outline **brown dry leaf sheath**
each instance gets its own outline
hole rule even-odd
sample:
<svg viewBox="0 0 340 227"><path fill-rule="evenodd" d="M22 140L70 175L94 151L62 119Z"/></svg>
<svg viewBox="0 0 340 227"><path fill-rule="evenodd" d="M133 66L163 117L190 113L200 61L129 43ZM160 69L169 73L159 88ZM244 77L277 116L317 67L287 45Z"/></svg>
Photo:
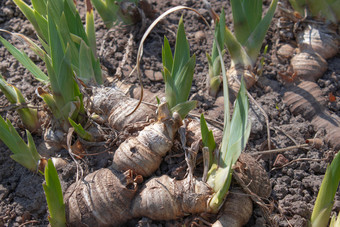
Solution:
<svg viewBox="0 0 340 227"><path fill-rule="evenodd" d="M208 202L211 196L212 192L209 186L204 182L193 179L193 182L190 182L188 177L182 180L175 180L166 175L159 177L155 177L146 182L139 193L136 196L132 203L132 211L133 217L147 217L153 220L171 220L182 217L189 214L196 214L206 212L208 212Z"/></svg>
<svg viewBox="0 0 340 227"><path fill-rule="evenodd" d="M155 118L155 111L147 105L142 103L136 111L132 115L126 116L134 109L138 102L138 100L128 97L122 92L116 88L99 87L95 87L93 90L92 104L93 102L92 110L103 117L108 123L111 127L117 130L122 130L126 126L130 124L142 121L146 121L148 118Z"/></svg>
<svg viewBox="0 0 340 227"><path fill-rule="evenodd" d="M234 167L233 175L237 175L236 181L241 180L244 185L246 185L251 192L263 198L268 198L271 193L271 184L269 179L268 174L258 162L250 155L246 153L241 153L240 157ZM242 185L239 181L240 185Z"/></svg>
<svg viewBox="0 0 340 227"><path fill-rule="evenodd" d="M181 117L175 112L172 118L170 112L168 109L167 104L161 104L158 110L158 121L153 124L146 127L141 131L137 137L130 137L119 146L114 155L113 160L112 167L121 171L132 170L136 173L146 177L151 175L158 169L163 157L172 147L175 134L182 123Z"/></svg>
<svg viewBox="0 0 340 227"><path fill-rule="evenodd" d="M102 226L119 226L131 218L130 207L131 202L137 190L137 184L133 181L132 171L127 171L123 174L112 169L104 168L87 175L77 186L77 182L71 185L66 192L64 196L67 222L69 226L89 226L93 227Z"/></svg>

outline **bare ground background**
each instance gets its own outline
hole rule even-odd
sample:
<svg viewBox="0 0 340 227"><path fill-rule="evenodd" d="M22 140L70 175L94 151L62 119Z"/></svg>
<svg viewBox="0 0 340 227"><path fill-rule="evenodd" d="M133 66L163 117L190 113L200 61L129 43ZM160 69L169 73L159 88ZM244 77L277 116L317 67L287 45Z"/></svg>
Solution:
<svg viewBox="0 0 340 227"><path fill-rule="evenodd" d="M320 148L311 147L307 149L293 149L277 154L257 156L259 162L266 170L271 180L272 192L269 202L271 223L268 223L259 206L255 205L254 213L247 226L305 226L310 215L327 165L335 154L334 149L325 142ZM289 59L278 59L277 50L285 43L294 44L294 36L290 26L284 28L279 23L280 15L277 11L263 45L268 44L269 50L265 56L265 64L263 75L249 92L268 114L272 148L282 148L304 143L315 136L324 140L327 136L326 131L314 127L301 113L293 114L290 109L283 101L284 94L297 84L289 84L277 73L288 69ZM11 151L0 141L0 226L17 226L29 222L24 226L47 226L47 206L42 188L43 178L34 174L10 159ZM97 42L98 50L106 79L105 86L112 86L113 81L117 80L117 73L122 72L119 79L128 85L139 86L136 74L127 77L134 66L139 41L145 30L144 23L133 27L123 27L106 30L100 18L96 15ZM191 12L184 12L185 27L192 53L197 55L196 69L190 99L199 100L199 107L193 112L197 114L204 113L206 118L223 122L222 93L215 99L206 94L206 79L208 68L205 52L210 52L212 45L212 36L200 18ZM144 74L143 83L146 89L154 93L165 91L161 75L161 48L165 34L173 47L178 21L182 12L170 15L162 24L158 24L145 43L142 69ZM42 103L34 91L40 85L24 67L20 65L4 47L0 44L0 73L12 84L18 87L31 104L42 107ZM328 69L321 79L317 81L324 97L324 106L330 113L340 117L340 53L328 61ZM0 28L24 34L36 40L33 29L11 0L0 0ZM262 113L251 104L253 125L248 145L245 152L254 153L268 149L267 144L266 125ZM175 147L166 158L156 175L167 173L178 178L183 177L186 167L184 157L174 158L179 152ZM185 0L163 1L151 0L151 4L158 15L173 6L184 5L196 8L211 22L209 14L200 1ZM110 151L96 156L85 157L82 162L85 173L110 165L114 145ZM75 179L76 168L65 149L53 155L63 157L70 162L65 168L58 171L64 191ZM186 219L167 223L155 222L146 219L130 221L130 226L170 226L193 221L196 217L191 217ZM23 137L26 137L18 116L14 111L2 111L1 115L10 119ZM227 24L231 22L231 11L227 1L210 1L213 8L219 13L222 6L226 8ZM339 191L335 197L334 212L340 212L340 196ZM10 105L4 96L0 92L0 108ZM34 54L30 54L31 58L44 69L42 63ZM40 135L34 135L37 147L42 140ZM12 39L18 48L28 49L21 43ZM330 92L336 97L336 101L330 103L329 96ZM83 2L79 2L80 10L84 13ZM227 55L225 61L228 66L230 61ZM145 26L153 21L146 19ZM123 65L122 62L126 55L127 59ZM270 4L266 0L265 7ZM214 217L210 217L209 221L213 221Z"/></svg>

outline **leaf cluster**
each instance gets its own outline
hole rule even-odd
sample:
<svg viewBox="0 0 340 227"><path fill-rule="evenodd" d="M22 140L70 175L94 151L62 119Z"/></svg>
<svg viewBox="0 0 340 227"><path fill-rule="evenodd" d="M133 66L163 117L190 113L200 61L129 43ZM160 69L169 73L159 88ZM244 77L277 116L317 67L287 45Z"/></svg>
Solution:
<svg viewBox="0 0 340 227"><path fill-rule="evenodd" d="M274 14L278 0L272 0L271 4L265 16L262 19L262 0L231 0L232 11L234 28L234 36L226 26L225 33L225 43L230 54L232 59L233 64L240 64L246 67L253 67L259 54L262 44ZM220 17L226 17L223 10Z"/></svg>
<svg viewBox="0 0 340 227"><path fill-rule="evenodd" d="M40 88L37 90L39 94L50 108L56 120L60 121L62 128L68 129L68 117L80 122L78 113L84 113L82 98L77 81L75 76L83 81L88 82L94 78L97 83L102 83L102 77L99 60L95 54L96 48L94 23L92 6L89 0L87 2L86 28L84 28L79 14L72 0L32 0L32 6L28 6L23 0L14 0L15 4L17 5L34 27L43 48L41 48L28 38L19 34L12 34L21 39L28 44L31 49L44 61L47 68L48 76L43 73L29 58L23 51L20 51L0 36L0 40L9 51L39 80L50 85L51 93Z"/></svg>
<svg viewBox="0 0 340 227"><path fill-rule="evenodd" d="M201 117L201 125L202 141L205 147L209 148L210 157L213 157L210 161L207 183L212 187L215 193L209 204L213 210L217 211L222 203L226 195L230 185L232 172L232 167L236 162L247 143L250 133L251 125L248 118L248 101L244 82L242 79L240 90L239 90L235 104L233 115L231 120L229 120L230 112L229 107L225 104L225 119L222 142L218 153L214 153L215 147L216 147L213 136L212 131L209 131L203 115Z"/></svg>
<svg viewBox="0 0 340 227"><path fill-rule="evenodd" d="M27 145L25 142L20 136L13 126L9 120L5 121L0 115L0 140L4 142L4 144L14 153L10 157L17 162L28 169L33 172L37 171L39 161L41 157L37 151L32 137L29 131L26 129L27 139Z"/></svg>
<svg viewBox="0 0 340 227"><path fill-rule="evenodd" d="M172 112L177 112L181 115L182 119L188 114L188 112L196 107L196 101L187 101L189 96L192 84L194 72L196 61L196 56L194 55L190 57L190 50L188 41L185 34L183 20L182 16L179 22L177 33L174 56L172 54L171 48L168 40L165 36L164 41L164 45L162 48L163 76L165 84L165 90L166 100Z"/></svg>
<svg viewBox="0 0 340 227"><path fill-rule="evenodd" d="M22 121L25 126L29 131L33 132L39 129L40 127L40 123L38 117L37 110L30 108L26 107L22 108L16 109ZM26 101L22 94L15 86L8 84L2 76L0 73L0 89L4 94L11 104L17 104L22 105L26 104Z"/></svg>

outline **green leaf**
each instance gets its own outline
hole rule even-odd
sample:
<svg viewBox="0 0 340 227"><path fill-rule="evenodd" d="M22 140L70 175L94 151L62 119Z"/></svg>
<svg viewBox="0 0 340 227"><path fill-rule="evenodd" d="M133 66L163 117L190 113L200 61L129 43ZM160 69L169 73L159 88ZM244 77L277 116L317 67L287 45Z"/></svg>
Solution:
<svg viewBox="0 0 340 227"><path fill-rule="evenodd" d="M43 37L40 29L36 20L34 10L29 6L22 0L13 0L14 2L19 8L26 17L31 23L35 29L39 36Z"/></svg>
<svg viewBox="0 0 340 227"><path fill-rule="evenodd" d="M9 120L5 121L0 115L0 138L3 142L12 152L11 158L31 171L36 172L40 158L41 158L37 151L33 141L33 139L29 131L27 129L26 132L27 136L28 144L25 143L13 126Z"/></svg>
<svg viewBox="0 0 340 227"><path fill-rule="evenodd" d="M232 169L232 165L234 165L245 146L249 137L251 127L248 123L248 103L245 86L244 84L244 80L242 79L240 88L235 105L233 116L231 122L229 122L229 118L225 116L226 121L224 125L223 135L220 153L220 160L215 158L215 162L212 165L208 173L208 177L207 182L212 188L215 193L213 197L209 203L209 206L212 210L217 212L221 205L226 195L230 185L231 179ZM225 115L229 113L229 109L225 109Z"/></svg>
<svg viewBox="0 0 340 227"><path fill-rule="evenodd" d="M202 112L200 119L201 134L202 138L203 145L209 149L209 161L210 159L209 165L209 169L214 161L215 163L215 160L213 154L214 151L216 147L216 145L212 131L208 129L204 116Z"/></svg>
<svg viewBox="0 0 340 227"><path fill-rule="evenodd" d="M40 123L38 118L37 111L36 109L26 108L21 108L16 110L20 116L21 119L23 123L28 130L32 132L36 131L40 126ZM5 95L8 100L13 104L26 104L26 101L22 94L17 88L12 85L8 84L4 79L0 73L0 89Z"/></svg>
<svg viewBox="0 0 340 227"><path fill-rule="evenodd" d="M212 69L213 67L213 73L214 77L218 77L220 74L221 70L221 66L220 62L218 58L216 58L213 63Z"/></svg>
<svg viewBox="0 0 340 227"><path fill-rule="evenodd" d="M47 166L45 168L45 183L43 183L43 188L46 196L46 200L48 205L49 213L50 215L48 219L52 227L64 227L66 226L66 222L65 207L63 200L63 196L61 186L56 169L55 168L51 159L49 159L48 162Z"/></svg>
<svg viewBox="0 0 340 227"><path fill-rule="evenodd" d="M190 57L190 53L189 44L186 38L183 21L183 16L182 16L179 22L176 39L175 50L173 64L173 66L171 70L171 76L172 76L174 80L176 80L184 66L186 65Z"/></svg>
<svg viewBox="0 0 340 227"><path fill-rule="evenodd" d="M99 58L95 59L95 58L92 54L92 63L94 72L94 76L96 81L99 85L103 84L103 78L102 74L100 61Z"/></svg>
<svg viewBox="0 0 340 227"><path fill-rule="evenodd" d="M178 74L179 75L174 78L175 80L175 86L177 91L176 104L178 104L187 101L189 96L192 85L193 77L196 61L196 57L194 54L186 63Z"/></svg>
<svg viewBox="0 0 340 227"><path fill-rule="evenodd" d="M175 49L174 59L172 58L172 54L170 46L168 41L166 37L164 39L164 45L162 48L162 60L164 69L163 76L165 84L165 88L166 98L169 105L170 109L174 107L179 104L183 103L187 101L190 93L196 61L195 55L190 57L189 45L185 35L184 27L183 22L183 18L181 18L179 23L176 40Z"/></svg>
<svg viewBox="0 0 340 227"><path fill-rule="evenodd" d="M117 21L117 13L119 9L119 5L117 4L115 4L115 0L105 0L107 1L99 0L91 0L92 2L92 3L98 12L104 23L107 28L111 28L113 24Z"/></svg>
<svg viewBox="0 0 340 227"><path fill-rule="evenodd" d="M230 127L230 132L227 138L223 132L223 138L221 148L221 158L224 163L231 161L233 165L237 160L240 154L245 147L249 137L250 131L250 124L248 124L248 101L244 81L242 78L240 90L238 94L231 122L227 127Z"/></svg>
<svg viewBox="0 0 340 227"><path fill-rule="evenodd" d="M51 58L53 67L57 76L60 75L60 71L61 67L64 57L64 48L60 34L55 24L53 16L50 16L48 20L49 41ZM48 15L52 15L52 11L53 11L50 6L48 9ZM62 17L59 15L58 19ZM50 3L49 1L48 6Z"/></svg>
<svg viewBox="0 0 340 227"><path fill-rule="evenodd" d="M63 13L60 19L59 26L59 28L60 34L63 39L63 43L67 44L69 46L70 52L70 59L72 63L73 67L73 70L77 73L75 74L79 74L80 67L79 64L80 64L79 59L80 55L79 50L79 45L73 42L70 31L68 28L67 21L65 14ZM80 39L80 43L82 41L81 37Z"/></svg>
<svg viewBox="0 0 340 227"><path fill-rule="evenodd" d="M262 0L243 0L243 8L246 16L248 27L249 25L250 31L253 31L257 25L261 20L262 16Z"/></svg>
<svg viewBox="0 0 340 227"><path fill-rule="evenodd" d="M51 62L51 61L46 54L44 58L44 59L50 80L51 88L53 96L48 100L53 100L53 102L56 106L56 109L58 109L62 107L65 102L61 93L61 90L58 83L56 74ZM44 100L48 105L55 114L55 112L54 111L46 100ZM44 92L44 94L49 94L46 92Z"/></svg>
<svg viewBox="0 0 340 227"><path fill-rule="evenodd" d="M52 95L47 92L40 87L38 87L37 90L38 95L39 95L50 109L55 119L60 119L61 117L61 115L55 99Z"/></svg>
<svg viewBox="0 0 340 227"><path fill-rule="evenodd" d="M57 75L57 79L59 88L62 92L61 93L64 99L64 104L75 100L75 97L80 95L79 87L74 78L74 74L71 66L70 57L70 50L69 46L67 46L65 54L59 67L59 74Z"/></svg>
<svg viewBox="0 0 340 227"><path fill-rule="evenodd" d="M88 44L90 47L94 56L96 56L96 38L95 33L94 18L92 6L90 0L86 0L87 9L86 16L86 32L89 44L88 42Z"/></svg>
<svg viewBox="0 0 340 227"><path fill-rule="evenodd" d="M47 15L46 4L46 0L31 0L34 10L39 14L44 17L48 16Z"/></svg>
<svg viewBox="0 0 340 227"><path fill-rule="evenodd" d="M27 54L26 54L22 51L20 51L12 45L2 37L0 35L0 40L2 43L15 58L26 68L31 72L36 79L42 82L47 83L49 78L42 72L38 66L34 64L32 60L29 58Z"/></svg>
<svg viewBox="0 0 340 227"><path fill-rule="evenodd" d="M166 101L169 105L170 108L174 107L177 103L178 103L176 99L177 97L177 92L173 78L172 78L168 69L164 67L163 76L165 84L165 91Z"/></svg>
<svg viewBox="0 0 340 227"><path fill-rule="evenodd" d="M45 41L48 41L48 24L46 18L44 17L36 11L34 11L34 15L39 28L39 30L36 30L40 38Z"/></svg>
<svg viewBox="0 0 340 227"><path fill-rule="evenodd" d="M87 141L91 141L90 142L94 141L94 139L92 135L83 128L81 124L78 124L74 122L71 118L68 118L69 121L71 125L74 129L77 134L83 139Z"/></svg>
<svg viewBox="0 0 340 227"><path fill-rule="evenodd" d="M63 1L57 0L55 1L49 1L48 0L47 5L48 21L53 20L57 25L59 22L59 20L63 11L64 7L63 3L65 2Z"/></svg>
<svg viewBox="0 0 340 227"><path fill-rule="evenodd" d="M208 63L209 69L213 67L213 63L212 58L206 51L206 55Z"/></svg>
<svg viewBox="0 0 340 227"><path fill-rule="evenodd" d="M209 202L209 208L211 208L213 213L217 213L219 210L226 196L230 186L232 178L232 171L231 165L227 165L226 167L216 169L216 172L210 174L210 176L214 176L213 178L209 177L208 182L209 185L214 184L213 189L214 193L212 198ZM210 182L213 181L214 183Z"/></svg>
<svg viewBox="0 0 340 227"><path fill-rule="evenodd" d="M270 25L275 12L278 0L272 0L271 4L266 14L249 36L244 46L251 60L253 65L255 63L258 56L264 39Z"/></svg>
<svg viewBox="0 0 340 227"><path fill-rule="evenodd" d="M1 90L4 94L10 103L17 103L17 95L14 89L13 90L13 86L7 83L1 74L0 75L0 88Z"/></svg>
<svg viewBox="0 0 340 227"><path fill-rule="evenodd" d="M164 46L162 46L162 58L163 66L171 70L173 67L173 58L172 53L168 39L164 36Z"/></svg>
<svg viewBox="0 0 340 227"><path fill-rule="evenodd" d="M246 51L243 47L237 40L228 28L226 26L225 31L225 43L230 54L233 66L239 64L245 67L252 66L253 62L252 61L249 57ZM221 16L223 12L224 14L224 11L222 11Z"/></svg>
<svg viewBox="0 0 340 227"><path fill-rule="evenodd" d="M180 114L181 118L184 119L191 110L195 109L197 105L197 101L193 100L194 101L188 101L182 102L171 108L171 113L172 113L176 112Z"/></svg>
<svg viewBox="0 0 340 227"><path fill-rule="evenodd" d="M219 52L218 54L217 43L220 48L221 52L224 48L225 32L226 25L225 22L224 8L222 10L219 21L216 23L215 28L215 35L217 42L214 39L212 51L212 56L211 56L213 61L218 58Z"/></svg>
<svg viewBox="0 0 340 227"><path fill-rule="evenodd" d="M92 60L91 56L92 54L92 50L86 45L84 41L82 41L80 46L79 55L79 73L78 77L86 83L87 83L94 77L94 73L92 65Z"/></svg>
<svg viewBox="0 0 340 227"><path fill-rule="evenodd" d="M243 5L243 4L245 0L231 0L232 11L234 28L236 38L241 45L243 45L246 41L251 31L251 29L248 23L247 16L244 10ZM254 1L259 1L257 0L251 0Z"/></svg>
<svg viewBox="0 0 340 227"><path fill-rule="evenodd" d="M323 180L316 200L312 214L311 219L311 227L323 226L327 226L329 221L332 208L334 201L334 197L337 191L339 185L340 177L340 152L338 152L334 158L331 164L328 166Z"/></svg>
<svg viewBox="0 0 340 227"><path fill-rule="evenodd" d="M64 13L65 15L68 28L71 33L71 37L73 35L75 35L79 37L83 40L84 40L86 44L89 44L87 38L86 32L83 25L82 21L79 14L74 7L74 6L73 2L65 1L64 6Z"/></svg>

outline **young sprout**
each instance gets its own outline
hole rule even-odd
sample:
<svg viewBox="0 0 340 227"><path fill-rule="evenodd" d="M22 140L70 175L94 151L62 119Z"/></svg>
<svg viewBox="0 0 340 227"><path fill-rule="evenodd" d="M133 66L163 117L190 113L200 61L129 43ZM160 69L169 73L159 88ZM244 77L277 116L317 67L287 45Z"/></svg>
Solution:
<svg viewBox="0 0 340 227"><path fill-rule="evenodd" d="M40 88L37 89L37 93L42 97L51 110L60 127L67 131L69 125L68 118L70 117L77 122L81 122L85 112L81 94L76 80L75 75L85 82L89 82L93 79L98 83L102 83L102 78L99 60L96 56L95 52L96 48L94 22L92 6L89 0L86 1L87 10L86 21L86 28L84 28L79 14L73 2L68 0L44 1L32 0L32 6L28 6L23 0L14 0L15 3L30 21L36 30L39 39L44 49L39 48L30 39L21 35L16 35L30 45L28 46L40 56L47 66L48 77L29 59L25 53L17 49L1 37L0 40L17 59L21 63L39 80L50 84L51 93Z"/></svg>
<svg viewBox="0 0 340 227"><path fill-rule="evenodd" d="M94 142L95 140L91 133L90 133L83 128L81 124L78 124L74 122L71 118L68 118L69 121L71 125L74 129L75 131L78 135L79 136L83 139L90 142Z"/></svg>
<svg viewBox="0 0 340 227"><path fill-rule="evenodd" d="M202 140L205 147L208 147L210 160L207 182L214 192L213 196L209 203L209 206L212 212L217 212L221 206L228 192L231 181L232 171L232 167L236 162L247 143L250 133L251 124L248 119L248 103L245 84L242 78L240 89L238 93L232 118L230 122L230 113L229 106L225 105L223 138L218 152L219 156L213 153L215 149L215 144L212 133L212 132L208 130L203 114L201 117L201 124Z"/></svg>
<svg viewBox="0 0 340 227"><path fill-rule="evenodd" d="M49 211L49 216L48 218L50 223L52 227L65 227L66 225L65 205L63 201L63 195L60 182L58 176L56 169L51 159L49 159L47 165L46 165L44 174L45 176L45 183L43 183L43 188L45 193Z"/></svg>
<svg viewBox="0 0 340 227"><path fill-rule="evenodd" d="M226 54L224 49L223 51L225 36L225 19L226 18L222 17L221 18L217 18L215 26L215 36L217 41L216 43L214 39L211 57L207 52L206 55L208 60L209 72L208 82L209 88L209 94L212 96L216 97L217 94L220 88L221 80L220 76L221 72L221 64L219 59L217 45L219 46L220 50L222 50L222 55Z"/></svg>
<svg viewBox="0 0 340 227"><path fill-rule="evenodd" d="M34 132L38 129L40 128L40 123L38 117L37 110L30 108L26 107L22 108L16 109L22 121L25 126L29 131ZM26 101L21 92L14 86L7 83L4 79L0 73L0 89L4 94L11 104L17 104L22 105L26 104Z"/></svg>
<svg viewBox="0 0 340 227"><path fill-rule="evenodd" d="M26 129L27 139L27 145L23 140L8 119L6 122L0 115L0 140L14 153L11 156L11 158L20 164L28 169L33 172L37 172L38 168L39 161L41 160L41 156L37 152L33 139L29 131Z"/></svg>
<svg viewBox="0 0 340 227"><path fill-rule="evenodd" d="M231 32L228 27L225 27L225 31L224 40L231 57L231 66L227 74L227 75L231 89L237 92L239 88L239 81L243 75L245 82L247 90L256 82L256 77L252 71L254 67L261 49L262 44L274 14L278 0L273 0L265 16L262 19L262 0L254 0L250 1L246 0L231 0L234 29L234 36ZM225 13L223 8L220 17L219 23L224 23Z"/></svg>
<svg viewBox="0 0 340 227"><path fill-rule="evenodd" d="M182 16L179 22L176 40L174 56L172 54L169 42L165 36L164 41L164 46L162 47L163 75L165 86L166 102L167 102L172 113L178 112L183 120L190 111L196 107L196 101L187 101L190 93L196 61L196 56L194 55L190 57L190 51L189 44L186 37L184 27L183 20Z"/></svg>
<svg viewBox="0 0 340 227"><path fill-rule="evenodd" d="M338 188L340 180L340 152L338 152L334 158L331 164L328 166L323 180L316 200L312 214L310 224L311 227L322 227L327 225L329 221L331 212L334 202L334 198ZM336 222L338 224L335 226L339 226L339 216ZM335 225L335 217L333 217L332 221Z"/></svg>
<svg viewBox="0 0 340 227"><path fill-rule="evenodd" d="M79 14L73 2L69 0L43 1L32 0L32 6L28 6L23 0L14 0L15 4L17 5L34 27L43 47L50 57L50 50L51 44L49 38L50 27L49 22L53 21L60 36L61 43L64 47L69 46L70 50L70 61L77 76L87 83L93 77L98 84L103 83L99 61L99 60L96 56L96 49L94 23L93 10L90 0L86 0L86 7L87 11L86 18L86 26L84 27ZM25 41L30 39L26 38Z"/></svg>

